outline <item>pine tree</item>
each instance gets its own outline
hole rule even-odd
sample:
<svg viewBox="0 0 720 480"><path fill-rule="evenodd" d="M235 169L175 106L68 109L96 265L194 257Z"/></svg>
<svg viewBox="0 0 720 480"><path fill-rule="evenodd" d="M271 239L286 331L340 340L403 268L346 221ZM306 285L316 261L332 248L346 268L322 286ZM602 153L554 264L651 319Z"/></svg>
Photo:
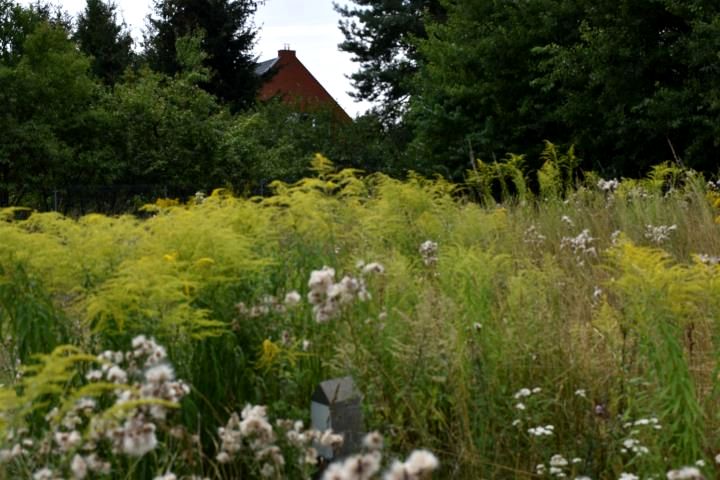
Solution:
<svg viewBox="0 0 720 480"><path fill-rule="evenodd" d="M413 42L414 38L426 38L425 21L427 17L439 20L445 15L440 0L353 0L355 7L335 5L336 10L346 19L339 23L345 39L338 48L353 55L353 60L360 64L360 69L350 77L356 90L352 95L356 99L382 103L378 110L386 120L397 121L402 114L411 90L409 80L417 70L418 52Z"/></svg>
<svg viewBox="0 0 720 480"><path fill-rule="evenodd" d="M148 20L148 30L145 40L146 55L153 69L173 76L183 68L177 58L176 41L183 36L203 34L202 49L207 55L203 65L211 70L211 79L202 85L204 89L230 105L231 109L238 110L246 107L254 101L259 82L254 72L255 60L251 53L256 33L251 19L257 8L258 0L155 0L154 13Z"/></svg>
<svg viewBox="0 0 720 480"><path fill-rule="evenodd" d="M133 56L132 47L133 41L124 23L118 23L116 16L116 5L111 1L106 3L102 0L87 0L85 10L78 18L75 38L79 45L81 51L93 58L92 65L92 72L105 83L112 86L132 62Z"/></svg>

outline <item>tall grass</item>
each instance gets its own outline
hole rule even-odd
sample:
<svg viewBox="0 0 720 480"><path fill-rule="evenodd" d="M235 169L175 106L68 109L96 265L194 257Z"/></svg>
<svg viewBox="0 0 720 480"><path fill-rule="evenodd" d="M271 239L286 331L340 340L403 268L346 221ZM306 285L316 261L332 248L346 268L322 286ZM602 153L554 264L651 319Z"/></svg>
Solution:
<svg viewBox="0 0 720 480"><path fill-rule="evenodd" d="M3 358L6 388L13 388L16 361L32 362L31 353L48 353L64 342L89 350L119 349L140 333L166 344L177 373L194 387L183 401L180 416L187 429L201 432L201 470L231 476L239 472L215 465L215 428L246 403L265 404L275 416L307 419L310 394L321 379L352 374L363 392L367 428L385 433L389 451L400 453L421 445L439 454L444 478L527 478L588 475L592 478L619 478L623 472L645 477L704 460L705 476L716 477L717 434L720 283L718 213L720 194L698 174L661 165L647 179L625 179L611 186L589 171L578 177L573 152L561 153L548 144L538 180L540 195L530 193L520 157L472 169L466 186L414 176L405 181L335 169L321 156L313 164L315 175L293 185L274 183L276 194L266 198L235 198L222 191L185 203L164 200L146 207L150 218L87 216L76 220L41 212L19 221L7 211L0 226L0 331L7 352ZM360 276L359 262L381 262L385 273L366 277L370 300L348 304L328 323L317 323L306 297L311 272L327 265L342 275ZM304 298L296 309L266 308L296 289ZM427 239L437 243L436 258L430 261L418 249ZM676 225L662 238L657 227Z"/></svg>

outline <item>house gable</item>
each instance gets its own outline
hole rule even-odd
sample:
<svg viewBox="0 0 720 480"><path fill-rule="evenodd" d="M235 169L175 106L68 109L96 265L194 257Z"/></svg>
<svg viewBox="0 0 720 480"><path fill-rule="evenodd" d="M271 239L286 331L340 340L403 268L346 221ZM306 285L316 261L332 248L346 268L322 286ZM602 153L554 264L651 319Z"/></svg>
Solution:
<svg viewBox="0 0 720 480"><path fill-rule="evenodd" d="M286 103L294 105L302 111L308 111L319 108L330 107L339 121L346 122L352 122L351 118L300 61L293 50L286 49L278 51L278 57L256 64L255 73L266 78L258 93L258 100L266 101L279 96Z"/></svg>

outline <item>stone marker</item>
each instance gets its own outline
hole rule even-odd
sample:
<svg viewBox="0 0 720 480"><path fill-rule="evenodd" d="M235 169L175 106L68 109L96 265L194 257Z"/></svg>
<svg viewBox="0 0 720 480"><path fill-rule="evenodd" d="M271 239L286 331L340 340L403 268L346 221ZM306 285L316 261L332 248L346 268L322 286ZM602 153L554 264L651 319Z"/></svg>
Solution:
<svg viewBox="0 0 720 480"><path fill-rule="evenodd" d="M351 376L322 381L312 395L311 408L311 422L314 429L321 431L331 429L335 433L342 434L344 438L342 447L333 452L330 447L316 446L319 454L327 460L345 456L360 450L364 433L364 426L361 406L362 396Z"/></svg>

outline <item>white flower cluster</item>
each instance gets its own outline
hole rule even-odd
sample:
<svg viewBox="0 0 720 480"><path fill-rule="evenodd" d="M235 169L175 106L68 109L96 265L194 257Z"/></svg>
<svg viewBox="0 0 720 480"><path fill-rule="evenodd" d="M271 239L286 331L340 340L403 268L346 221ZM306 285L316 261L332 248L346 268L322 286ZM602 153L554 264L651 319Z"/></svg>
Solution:
<svg viewBox="0 0 720 480"><path fill-rule="evenodd" d="M293 308L299 305L301 301L301 295L296 291L292 291L287 293L282 301L274 296L270 295L266 295L262 296L259 303L250 307L243 302L238 302L235 306L240 316L248 318L258 318L272 313L285 314L288 309Z"/></svg>
<svg viewBox="0 0 720 480"><path fill-rule="evenodd" d="M383 441L382 435L377 432L371 432L365 436L363 443L364 451L359 454L353 455L343 460L330 464L323 474L322 480L371 480L381 469ZM429 478L432 472L438 468L439 462L435 455L428 451L423 449L413 451L404 463L396 459L383 474L383 480L420 480Z"/></svg>
<svg viewBox="0 0 720 480"><path fill-rule="evenodd" d="M571 227L574 226L574 222L573 221L570 217L566 215L562 215L561 217L561 221L567 225Z"/></svg>
<svg viewBox="0 0 720 480"><path fill-rule="evenodd" d="M588 229L585 229L575 237L564 237L561 239L560 248L565 249L567 248L571 250L575 256L578 265L583 266L586 257L594 257L598 255L595 247L591 245L595 239L591 237Z"/></svg>
<svg viewBox="0 0 720 480"><path fill-rule="evenodd" d="M614 192L618 188L620 184L618 180L614 178L610 180L599 179L597 183L597 187L602 191L610 193Z"/></svg>
<svg viewBox="0 0 720 480"><path fill-rule="evenodd" d="M218 432L221 443L221 447L216 459L221 463L229 463L241 452L250 451L260 466L261 476L268 478L274 478L282 473L285 462L285 458L281 449L277 444L277 434L268 419L265 406L259 406L247 405L240 414L233 413L225 427L219 427ZM343 439L342 435L335 434L330 430L322 432L312 429L305 430L302 421L283 420L276 421L278 428L286 430L285 437L290 445L300 450L301 454L297 457L300 464L311 465L316 465L318 454L316 448L311 445L315 443L336 449L342 445Z"/></svg>
<svg viewBox="0 0 720 480"><path fill-rule="evenodd" d="M648 198L650 195L645 188L640 186L637 186L632 188L627 191L627 195L629 199L641 199Z"/></svg>
<svg viewBox="0 0 720 480"><path fill-rule="evenodd" d="M518 390L513 396L516 402L514 408L520 412L523 412L527 410L526 402L534 395L540 394L543 390L539 387L529 388L525 387ZM528 434L536 437L549 436L553 435L554 431L554 425L547 425L543 426L532 427L527 429ZM519 418L513 421L512 425L516 427L521 427L523 420Z"/></svg>
<svg viewBox="0 0 720 480"><path fill-rule="evenodd" d="M514 398L517 400L526 397L530 397L531 395L540 393L542 390L540 387L536 387L532 389L526 388L522 388L519 390L514 394Z"/></svg>
<svg viewBox="0 0 720 480"><path fill-rule="evenodd" d="M566 478L566 474L563 469L568 466L569 462L560 454L556 454L551 457L550 462L550 469L549 474L558 478Z"/></svg>
<svg viewBox="0 0 720 480"><path fill-rule="evenodd" d="M543 475L547 472L552 476L556 478L566 478L569 472L569 467L572 462L573 465L582 463L582 459L576 457L569 461L561 454L554 454L549 461L549 471L545 464L538 464L536 467L536 471L538 475ZM576 477L576 480L589 477Z"/></svg>
<svg viewBox="0 0 720 480"><path fill-rule="evenodd" d="M668 471L666 475L668 480L704 480L705 478L697 467L691 466L686 466L679 469L672 470Z"/></svg>
<svg viewBox="0 0 720 480"><path fill-rule="evenodd" d="M623 428L630 429L629 436L622 441L621 453L629 453L638 457L646 455L650 453L649 449L641 443L641 441L637 438L641 433L642 428L648 427L654 430L661 430L662 426L657 417L651 417L649 418L641 418L634 421L627 422L623 424Z"/></svg>
<svg viewBox="0 0 720 480"><path fill-rule="evenodd" d="M395 461L384 475L384 480L419 480L428 477L432 471L436 470L439 466L439 462L435 455L426 450L414 450L405 462Z"/></svg>
<svg viewBox="0 0 720 480"><path fill-rule="evenodd" d="M716 191L720 190L720 179L716 180L718 181L708 181L707 184L708 189Z"/></svg>
<svg viewBox="0 0 720 480"><path fill-rule="evenodd" d="M638 476L634 474L630 473L622 472L618 480L640 480Z"/></svg>
<svg viewBox="0 0 720 480"><path fill-rule="evenodd" d="M371 451L367 453L353 455L340 462L331 463L325 471L322 478L324 480L369 480L380 470L381 466L382 454L378 451Z"/></svg>
<svg viewBox="0 0 720 480"><path fill-rule="evenodd" d="M537 437L548 436L552 436L554 432L554 425L547 425L545 426L539 426L531 428L527 430L530 435Z"/></svg>
<svg viewBox="0 0 720 480"><path fill-rule="evenodd" d="M627 422L623 424L623 428L627 429L635 427L640 427L649 426L656 430L661 430L662 426L659 421L658 417L652 417L648 418L641 418L636 420L632 422ZM639 430L633 430L632 434L635 434L639 433Z"/></svg>
<svg viewBox="0 0 720 480"><path fill-rule="evenodd" d="M658 245L663 243L669 239L671 233L677 229L677 225L674 224L669 226L665 225L655 226L648 224L646 226L645 238Z"/></svg>
<svg viewBox="0 0 720 480"><path fill-rule="evenodd" d="M530 397L531 395L536 394L541 392L541 388L536 387L532 389L527 388L523 388L516 392L514 395L515 400L520 400L526 397ZM515 408L522 411L526 410L526 405L522 401L518 401L515 405Z"/></svg>
<svg viewBox="0 0 720 480"><path fill-rule="evenodd" d="M429 267L433 266L437 263L438 259L437 255L438 251L438 246L437 242L427 240L421 244L419 248L419 252L422 258L425 265Z"/></svg>
<svg viewBox="0 0 720 480"><path fill-rule="evenodd" d="M189 386L181 380L176 380L172 367L166 363L167 355L165 348L157 344L154 339L140 335L132 340L133 351L125 353L129 376L140 377L141 383L125 388L117 389L116 394L118 405L130 402L140 402L140 405L132 409L122 424L110 429L104 422L93 424L92 436L97 440L104 436L112 441L114 453L121 453L132 456L141 456L155 449L157 442L155 420L166 420L167 408L156 400L176 404L191 391ZM105 352L99 358L106 360L112 358L116 362L122 358L122 352ZM117 363L111 366L110 371L115 368L122 370ZM126 379L128 374L124 372Z"/></svg>
<svg viewBox="0 0 720 480"><path fill-rule="evenodd" d="M543 244L546 239L546 236L541 234L538 228L533 224L528 227L525 231L523 237L523 241L527 244L532 246L537 247Z"/></svg>
<svg viewBox="0 0 720 480"><path fill-rule="evenodd" d="M360 277L344 276L339 282L335 283L335 269L325 266L320 270L312 271L308 284L310 290L308 294L308 301L313 307L313 313L315 320L319 323L324 323L337 316L343 307L352 303L357 299L364 302L371 298L365 279L365 275L372 274L384 274L384 268L381 264L374 262L366 265L362 262L357 264L361 269Z"/></svg>
<svg viewBox="0 0 720 480"><path fill-rule="evenodd" d="M697 259L702 263L709 266L714 266L720 264L720 256L716 256L705 254L697 254Z"/></svg>
<svg viewBox="0 0 720 480"><path fill-rule="evenodd" d="M639 440L629 437L622 442L623 446L621 449L621 453L626 453L630 452L635 454L637 456L641 456L645 455L649 453L649 449L641 444Z"/></svg>
<svg viewBox="0 0 720 480"><path fill-rule="evenodd" d="M13 448L0 450L0 464L22 456L39 455L46 459L56 457L57 461L53 462L60 470L67 469L73 479L81 480L93 475L109 475L112 463L102 457L100 452L107 450L104 446L109 446L113 453L134 456L141 456L155 449L158 444L154 420L164 420L167 414L166 403L178 403L189 391L189 387L181 381L176 381L172 367L166 363L167 355L166 350L152 339L140 335L132 341L133 351L124 352L106 351L97 356L101 368L88 371L85 378L91 382L105 382L115 384L115 407L132 402L134 407L124 406L116 416L98 415L97 401L93 398L79 398L70 410L61 413L56 407L44 417L50 427L46 438L37 442L25 437L28 430L11 431L8 440L18 439ZM65 478L61 471L55 472L46 466L33 473L33 479L46 479Z"/></svg>

